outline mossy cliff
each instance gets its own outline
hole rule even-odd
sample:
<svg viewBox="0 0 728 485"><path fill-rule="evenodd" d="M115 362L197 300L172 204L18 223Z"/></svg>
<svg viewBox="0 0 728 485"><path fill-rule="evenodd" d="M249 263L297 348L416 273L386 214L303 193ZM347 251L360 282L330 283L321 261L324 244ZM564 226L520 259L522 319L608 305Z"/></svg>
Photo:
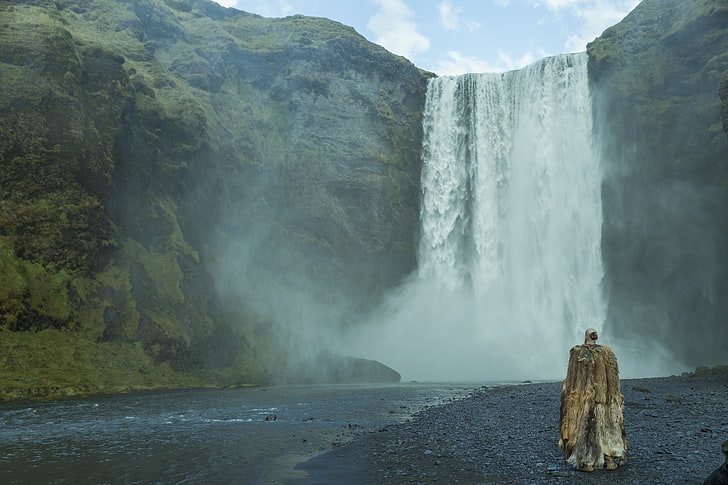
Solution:
<svg viewBox="0 0 728 485"><path fill-rule="evenodd" d="M728 65L728 4L721 0L643 0L622 22L610 28L588 46L589 68L595 102L595 126L603 152L603 255L609 299L608 324L612 333L627 338L636 331L653 337L655 342L673 351L680 361L691 366L722 361L728 341L724 318L728 311L728 267L725 263L728 252L728 126L726 80ZM696 348L702 349L699 356L691 352Z"/></svg>
<svg viewBox="0 0 728 485"><path fill-rule="evenodd" d="M297 16L269 20L200 0L57 0L0 2L0 398L72 394L170 386L236 385L269 381L286 366L283 355L289 350L273 337L293 314L310 306L343 308L334 317L365 307L415 267L413 244L417 227L421 119L427 74L366 40L350 28L328 20ZM307 302L277 316L270 309L287 301Z"/></svg>

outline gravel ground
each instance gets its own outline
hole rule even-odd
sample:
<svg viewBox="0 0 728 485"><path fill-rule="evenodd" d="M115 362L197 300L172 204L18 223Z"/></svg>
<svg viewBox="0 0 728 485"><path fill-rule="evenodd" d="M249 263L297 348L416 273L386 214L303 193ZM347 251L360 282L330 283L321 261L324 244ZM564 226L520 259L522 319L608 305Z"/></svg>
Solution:
<svg viewBox="0 0 728 485"><path fill-rule="evenodd" d="M625 426L628 440L627 463L615 471L600 470L589 473L576 471L566 464L557 446L561 383L530 383L512 386L484 387L461 399L424 409L411 420L369 433L299 465L298 469L307 473L307 478L289 481L296 485L338 483L365 484L442 483L529 484L699 484L725 460L720 446L728 437L728 374L621 380L622 392L625 398Z"/></svg>

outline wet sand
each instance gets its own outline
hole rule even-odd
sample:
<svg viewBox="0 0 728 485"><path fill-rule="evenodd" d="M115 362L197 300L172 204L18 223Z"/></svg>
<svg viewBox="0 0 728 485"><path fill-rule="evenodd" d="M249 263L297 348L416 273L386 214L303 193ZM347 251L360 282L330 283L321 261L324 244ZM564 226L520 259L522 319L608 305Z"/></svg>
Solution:
<svg viewBox="0 0 728 485"><path fill-rule="evenodd" d="M301 474L285 482L290 485L346 483L351 484L451 483L516 484L701 484L710 473L725 461L719 447L728 437L728 374L690 375L659 378L621 380L622 392L625 398L625 426L628 440L627 463L615 471L598 470L590 473L576 471L565 463L557 446L561 383L555 382L479 388L469 396L445 404L426 408L407 421L367 433L350 442L300 464L295 469Z"/></svg>

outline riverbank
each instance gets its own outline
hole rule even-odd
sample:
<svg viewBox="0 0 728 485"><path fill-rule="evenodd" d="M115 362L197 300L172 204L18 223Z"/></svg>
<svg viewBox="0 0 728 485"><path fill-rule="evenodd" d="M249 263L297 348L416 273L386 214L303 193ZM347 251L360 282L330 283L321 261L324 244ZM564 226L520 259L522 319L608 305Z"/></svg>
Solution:
<svg viewBox="0 0 728 485"><path fill-rule="evenodd" d="M347 483L370 484L433 483L540 484L565 484L577 482L584 485L688 483L699 484L725 460L719 448L728 437L728 373L622 380L622 392L625 398L625 424L629 448L627 464L614 471L577 472L565 464L557 446L561 383L555 382L479 388L467 397L442 405L426 408L406 422L385 427L296 466L307 477L289 481L289 485Z"/></svg>

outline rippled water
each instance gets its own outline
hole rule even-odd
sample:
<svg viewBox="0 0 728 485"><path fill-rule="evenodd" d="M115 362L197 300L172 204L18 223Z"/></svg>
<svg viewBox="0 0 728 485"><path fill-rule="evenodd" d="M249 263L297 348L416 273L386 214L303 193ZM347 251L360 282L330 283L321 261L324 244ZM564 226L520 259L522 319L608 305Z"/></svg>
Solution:
<svg viewBox="0 0 728 485"><path fill-rule="evenodd" d="M63 400L44 403L0 404L0 484L204 483L279 483L287 478L300 477L301 472L293 469L295 464L347 441L358 434L395 421L402 421L425 406L470 393L474 385L412 383L395 385L367 386L294 386L221 390L196 390L153 392Z"/></svg>

